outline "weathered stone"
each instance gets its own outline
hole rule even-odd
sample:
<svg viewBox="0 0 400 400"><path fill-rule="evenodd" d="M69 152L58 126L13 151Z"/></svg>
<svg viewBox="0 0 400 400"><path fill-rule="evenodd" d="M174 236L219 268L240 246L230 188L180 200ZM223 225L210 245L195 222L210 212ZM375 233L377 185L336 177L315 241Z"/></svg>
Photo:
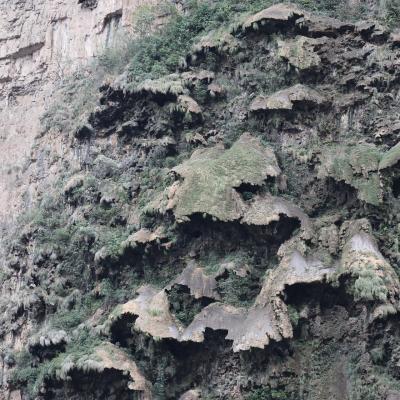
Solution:
<svg viewBox="0 0 400 400"><path fill-rule="evenodd" d="M143 2L119 0L111 1L81 0L86 4L91 4L91 8L84 8L77 1L51 0L38 0L34 3L2 0L0 4L2 19L0 26L0 119L2 123L0 129L0 148L2 156L2 167L0 171L0 204L9 206L0 208L0 224L9 223L25 208L24 197L28 186L35 192L35 188L43 179L33 182L32 175L35 166L30 167L23 174L19 172L27 162L37 138L42 131L41 118L46 107L54 103L56 96L55 87L78 70L82 71L96 57L104 52L104 48L113 46L118 43L122 34L129 35L132 29L133 15L141 6ZM72 167L79 166L79 161L65 139L74 132L63 132L63 135L47 136L41 140L41 146L49 146L51 157L58 156L61 163L68 158ZM55 174L53 169L46 176L47 184L54 185ZM149 4L156 4L157 0L145 0Z"/></svg>
<svg viewBox="0 0 400 400"><path fill-rule="evenodd" d="M214 276L210 276L205 274L203 268L198 267L195 262L192 261L184 270L173 282L170 286L179 285L187 287L190 291L190 293L195 299L199 299L204 297L216 300L220 300L220 297L217 291L217 283Z"/></svg>
<svg viewBox="0 0 400 400"><path fill-rule="evenodd" d="M361 21L356 24L356 31L359 32L364 39L369 40L373 42L383 42L387 40L389 36L389 32L377 21L370 20L368 21Z"/></svg>
<svg viewBox="0 0 400 400"><path fill-rule="evenodd" d="M321 65L321 60L320 56L316 53L315 48L321 43L320 40L306 37L302 36L298 36L293 40L284 41L278 40L278 55L289 62L289 64L295 67L301 71L304 71L317 68Z"/></svg>
<svg viewBox="0 0 400 400"><path fill-rule="evenodd" d="M159 242L166 238L163 227L158 227L156 230L152 231L144 228L140 230L129 236L127 240L121 244L125 248L135 248L139 245L143 245L155 242Z"/></svg>
<svg viewBox="0 0 400 400"><path fill-rule="evenodd" d="M14 390L10 392L8 400L22 400L21 391L19 390Z"/></svg>
<svg viewBox="0 0 400 400"><path fill-rule="evenodd" d="M188 55L175 70L186 71L138 84L114 90L107 81L101 89L101 105L91 120L97 131L72 137L75 129L50 130L37 139L36 151L27 152L41 100L36 94L42 84L48 104L53 104L50 80L63 81L64 71L49 65L58 61L58 43L75 64L70 47L74 47L73 15L63 13L65 5L56 0L52 7L46 40L37 40L35 29L41 29L41 7L49 0L38 0L33 10L29 2L0 0L4 9L4 25L16 24L17 46L3 54L15 39L0 35L0 93L4 93L0 147L3 151L3 168L21 181L0 179L0 203L4 192L23 193L30 223L20 228L10 224L7 234L16 228L16 237L0 246L1 281L0 306L3 363L0 396L9 388L21 387L21 399L37 388L41 397L146 398L148 385L141 378L153 380L154 396L167 399L214 396L230 399L261 397L302 397L323 400L370 397L385 400L399 375L399 329L396 316L384 319L387 315L398 314L399 284L394 268L398 260L399 190L397 146L399 55L394 41L385 44L379 30L353 33L350 25L307 13L283 12L293 6L275 6L258 14L255 21L243 29L221 27L206 36L197 54ZM117 25L123 27L130 5L142 5L140 18L150 19L147 1L101 1L80 15L79 29L87 35L76 47L90 52L93 35L106 39L110 50L100 64L113 54L112 42ZM274 99L278 112L249 116L248 103L261 91L268 93L299 82L314 83L323 103L297 96ZM125 299L137 284L166 281L171 283L164 289L143 286L136 298L116 308L104 325L103 321L119 297ZM64 208L58 179L81 171L91 179L67 186L68 206ZM40 328L48 323L63 327L72 343L56 340ZM154 66L145 59L148 76L158 76L166 60L170 71L172 58L163 53ZM35 345L42 346L29 362L22 352L34 332L40 332ZM21 152L30 157L24 169L10 170L10 159ZM382 254L374 240L371 228L347 218L364 214L371 219ZM146 53L162 42L150 37L140 41ZM258 138L246 135L231 145L241 128L252 127ZM99 167L99 154L115 162L111 169ZM107 333L118 346L97 345ZM180 28L185 27L186 8L176 17ZM73 120L86 131L85 113ZM115 240L136 231L122 247ZM117 81L129 83L129 66ZM301 73L297 74L280 60L284 58ZM133 353L144 373L132 366ZM50 59L42 52L51 41ZM89 84L97 71L83 75ZM195 148L194 155L185 162L179 161ZM27 140L27 147L17 144L15 138ZM206 64L216 72L197 70ZM70 7L83 12L77 0ZM128 380L138 392L130 394ZM11 211L15 201L8 202L6 208ZM266 351L248 351L269 346ZM229 7L229 18L237 9ZM31 74L36 66L43 72ZM172 249L164 242L172 239ZM112 14L98 13L107 8ZM89 102L98 100L94 93Z"/></svg>
<svg viewBox="0 0 400 400"><path fill-rule="evenodd" d="M398 120L397 122L391 123L387 126L386 124L378 129L374 134L375 138L379 139L388 136L392 136L397 135L400 131L400 123Z"/></svg>
<svg viewBox="0 0 400 400"><path fill-rule="evenodd" d="M398 391L391 390L388 394L386 400L400 400L400 392Z"/></svg>
<svg viewBox="0 0 400 400"><path fill-rule="evenodd" d="M253 272L252 267L246 263L234 261L227 261L229 262L224 262L220 264L218 271L214 274L212 275L216 278L222 277L226 272L232 272L237 276L243 278L247 276Z"/></svg>
<svg viewBox="0 0 400 400"><path fill-rule="evenodd" d="M183 72L181 75L184 80L193 83L198 82L198 81L206 83L210 83L214 80L215 76L215 73L211 71L202 69L202 70L197 71L193 71Z"/></svg>
<svg viewBox="0 0 400 400"><path fill-rule="evenodd" d="M282 336L286 338L292 337L293 332L287 306L283 299L285 289L290 286L297 284L324 283L334 274L335 268L326 265L320 260L314 256L305 256L295 247L293 250L289 245L279 250L282 257L278 267L273 270L266 278L260 294L256 300L256 304L266 304L269 302L272 306L276 320Z"/></svg>
<svg viewBox="0 0 400 400"><path fill-rule="evenodd" d="M272 340L279 341L283 338L275 325L275 318L274 313L270 305L263 307L256 306L248 310L234 307L229 305L218 303L213 303L202 310L195 318L183 334L182 340L186 341L201 342L204 340L204 333L206 329L220 330L227 331L226 339L233 341L233 352L248 350L251 348L264 348Z"/></svg>
<svg viewBox="0 0 400 400"><path fill-rule="evenodd" d="M250 105L250 111L288 110L297 109L304 105L314 107L322 106L327 104L327 99L320 93L316 90L301 84L298 84L289 88L281 90L267 97L263 96L257 96Z"/></svg>
<svg viewBox="0 0 400 400"><path fill-rule="evenodd" d="M382 192L380 184L380 180L377 172L381 156L380 152L375 145L365 143L356 145L335 145L327 146L321 150L321 164L319 168L318 174L320 178L331 177L338 181L343 181L357 189L360 200L377 205L382 201Z"/></svg>
<svg viewBox="0 0 400 400"><path fill-rule="evenodd" d="M158 291L148 286L142 287L137 298L117 308L111 317L111 323L124 315L129 314L138 317L134 324L134 328L149 334L156 338L170 338L180 341L202 342L204 338L204 333L206 329L227 331L226 340L233 340L233 351L237 352L254 348L264 348L272 340L277 341L292 337L293 333L287 307L282 298L286 287L299 283L325 282L334 272L334 268L326 267L317 259L303 257L297 250L289 254L285 254L279 266L266 277L263 287L253 306L248 309L240 308L220 303L213 303L203 309L185 330L171 316L167 297L164 290ZM195 268L190 267L175 282L186 280L185 284L196 292L199 288L196 281L195 289L192 284L194 280L186 279L189 274L192 279ZM200 289L203 295L204 290Z"/></svg>
<svg viewBox="0 0 400 400"><path fill-rule="evenodd" d="M323 262L314 256L305 256L297 250L283 252L283 257L278 267L270 273L266 280L259 298L265 301L270 298L281 295L284 291L286 286L291 286L300 283L324 282L332 275L335 270L333 267L324 265Z"/></svg>
<svg viewBox="0 0 400 400"><path fill-rule="evenodd" d="M340 21L336 19L328 17L306 12L303 18L299 18L296 23L301 29L305 29L308 35L315 37L326 36L337 36L346 32L350 32L354 30L354 24L349 23Z"/></svg>
<svg viewBox="0 0 400 400"><path fill-rule="evenodd" d="M173 317L169 310L169 304L167 295L164 290L160 291L150 286L144 286L139 289L137 298L117 307L111 317L113 321L117 320L125 315L129 315L138 316L134 324L135 329L148 334L156 338L164 339L169 338L174 339L178 339L183 328Z"/></svg>
<svg viewBox="0 0 400 400"><path fill-rule="evenodd" d="M225 91L223 87L215 83L210 83L207 88L209 92L212 97L216 97L223 96L225 93Z"/></svg>
<svg viewBox="0 0 400 400"><path fill-rule="evenodd" d="M304 15L304 12L300 10L297 6L288 4L277 4L263 10L256 14L248 18L242 25L242 29L249 29L254 27L254 25L266 25L280 23L284 25L288 25Z"/></svg>
<svg viewBox="0 0 400 400"><path fill-rule="evenodd" d="M357 231L358 224L354 223L350 229L348 234L348 238L344 246L342 255L340 268L338 272L341 275L348 275L354 278L354 297L367 301L375 301L392 305L395 309L399 309L400 282L395 272L388 262L384 259L371 235L361 230Z"/></svg>
<svg viewBox="0 0 400 400"><path fill-rule="evenodd" d="M279 221L282 215L292 218L296 218L300 221L303 228L307 228L310 224L308 216L298 207L286 200L278 197L265 195L255 197L249 207L245 212L241 222L242 223L250 225L268 225L272 222Z"/></svg>
<svg viewBox="0 0 400 400"><path fill-rule="evenodd" d="M333 255L337 253L339 245L339 234L338 229L336 225L333 224L326 227L322 227L319 232L318 240L324 248L328 249L329 253Z"/></svg>
<svg viewBox="0 0 400 400"><path fill-rule="evenodd" d="M136 365L123 350L109 343L104 344L104 345L97 347L94 353L100 360L101 369L112 369L123 372L128 375L130 379L130 383L128 384L128 388L133 391L140 392L141 398L144 400L152 400L152 386L145 378Z"/></svg>
<svg viewBox="0 0 400 400"><path fill-rule="evenodd" d="M396 47L400 45L400 30L394 30L390 35L390 41L393 46Z"/></svg>
<svg viewBox="0 0 400 400"><path fill-rule="evenodd" d="M96 8L98 4L98 0L78 0L78 4L81 4L83 8L87 8L92 9Z"/></svg>
<svg viewBox="0 0 400 400"><path fill-rule="evenodd" d="M297 250L290 255L285 255L279 266L267 276L261 291L257 297L254 306L247 310L218 303L213 303L202 310L183 333L181 340L200 342L204 340L204 332L206 328L227 331L226 339L233 341L233 351L249 350L251 348L264 348L272 340L277 341L292 337L293 332L286 304L282 300L285 287L299 283L324 282L336 270L325 266L317 259L303 257Z"/></svg>
<svg viewBox="0 0 400 400"><path fill-rule="evenodd" d="M110 370L121 371L129 377L128 389L139 393L143 400L152 400L152 387L142 374L136 365L123 350L110 343L104 342L93 349L92 353L76 359L67 356L62 362L60 368L55 370L55 377L60 380L70 380L70 374L74 371L79 371L82 373L100 373L106 370Z"/></svg>
<svg viewBox="0 0 400 400"><path fill-rule="evenodd" d="M175 215L178 220L184 220L196 213L207 214L223 221L230 221L240 219L246 206L240 195L235 189L244 183L260 187L268 176L275 177L279 175L280 171L274 154L271 149L263 146L257 139L246 132L228 151L219 146L207 149L196 150L192 155L191 159L173 169L176 174L183 178L183 182L174 186L174 191L170 193L168 209L173 209Z"/></svg>
<svg viewBox="0 0 400 400"><path fill-rule="evenodd" d="M211 50L215 50L223 52L233 53L240 48L240 42L231 32L224 30L213 30L209 32L209 33L202 37L200 39L193 47L192 52L193 54L207 52Z"/></svg>
<svg viewBox="0 0 400 400"><path fill-rule="evenodd" d="M199 144L205 145L207 144L207 140L201 134L197 132L189 132L189 133L185 135L185 138L188 143Z"/></svg>
<svg viewBox="0 0 400 400"><path fill-rule="evenodd" d="M178 96L178 105L186 112L191 114L202 115L202 111L200 106L199 105L194 99L189 96L185 95L182 95Z"/></svg>

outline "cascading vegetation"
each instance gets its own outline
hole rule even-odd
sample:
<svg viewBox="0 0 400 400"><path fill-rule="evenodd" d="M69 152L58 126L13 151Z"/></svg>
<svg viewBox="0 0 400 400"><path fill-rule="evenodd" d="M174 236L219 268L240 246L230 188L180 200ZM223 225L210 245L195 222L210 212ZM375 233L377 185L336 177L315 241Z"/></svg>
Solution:
<svg viewBox="0 0 400 400"><path fill-rule="evenodd" d="M37 393L43 380L51 377L65 355L85 354L86 349L92 350L99 340L91 331L86 343L79 331L79 325L101 307L107 310L129 298L139 282L143 283L143 277L139 278L134 273L122 284L113 276L97 279L92 266L95 254L104 249L105 256L118 263L122 255L121 243L138 227L124 220L119 211L124 207L129 207L133 189L114 176L96 177L88 175L80 186L76 186L65 196L60 187L57 196L44 198L28 219L35 229L34 241L37 251L50 259L55 258L57 266L55 282L48 283L46 270L40 276L40 283L53 295L45 300L52 306L56 303L59 307L55 313L46 316L51 327L65 330L71 334L76 330L65 352L44 363L35 363L30 354L24 353L17 362L27 368L18 368L14 382L27 384L32 395ZM121 40L116 46L108 48L95 64L89 67L89 72L82 72L67 79L60 88L56 100L43 117L44 131L53 129L72 136L77 128L86 118L97 104L98 88L105 77L114 78L121 74L128 87L133 87L148 79L156 79L175 72L184 66L186 57L199 37L211 31L237 24L244 16L258 11L276 2L269 0L225 0L221 1L190 1L185 13L178 12L173 8L165 6L160 13L169 13L169 19L161 29L149 33L146 28L161 10L149 6L136 16L137 36ZM145 165L141 170L140 192L138 196L138 208L145 209L153 198L161 194L172 181L163 167L179 164L188 153L182 150L177 156L163 160L155 159L153 164ZM254 294L259 288L250 277L242 280L233 274L228 274L228 278L219 282L219 290L227 304L247 307L253 302ZM308 9L339 17L345 13L344 1L322 0L298 0L299 5ZM383 291L374 291L370 274L366 274L359 279L355 294L360 298L375 299L384 299L387 293ZM249 394L248 399L284 399L287 395L282 391L268 388L256 388ZM115 184L119 191L113 190L116 199L111 200L111 207L106 201L101 206L98 195L105 186ZM398 8L394 0L387 2L387 12L384 17L389 26L394 27L398 16ZM160 399L165 396L164 369L162 365L156 387ZM74 209L79 204L85 215L84 222L72 219ZM194 317L184 308L178 319L186 323ZM196 87L195 96L206 102L207 92ZM232 143L236 138L236 134L242 131L242 126L232 127ZM290 314L297 325L299 316L295 308ZM254 195L251 191L244 193L245 200L250 201ZM164 265L164 270L169 279L169 268L173 270L174 266ZM270 81L281 82L277 72ZM153 313L156 318L159 312L155 309ZM263 70L260 75L266 80ZM225 145L229 142L224 136ZM253 285L252 292L247 291Z"/></svg>
<svg viewBox="0 0 400 400"><path fill-rule="evenodd" d="M160 5L139 7L134 22L137 27L134 37L118 36L112 46L108 47L93 65L87 67L71 76L65 78L55 94L55 98L47 111L42 118L43 131L56 130L71 135L95 106L98 99L98 88L106 77L115 77L123 73L127 86L131 87L147 79L155 79L174 72L184 65L186 56L200 37L213 30L226 29L230 26L234 27L246 16L280 2L276 0L252 0L242 1L236 0L208 1L188 0L186 13L180 13L167 0ZM369 11L361 4L355 13L353 8L349 9L347 0L295 0L294 3L308 10L344 19L360 19L363 15L370 16ZM383 23L392 28L398 27L400 8L396 0L388 0L384 9L379 15ZM161 28L152 32L148 27L157 15L168 15L168 20Z"/></svg>

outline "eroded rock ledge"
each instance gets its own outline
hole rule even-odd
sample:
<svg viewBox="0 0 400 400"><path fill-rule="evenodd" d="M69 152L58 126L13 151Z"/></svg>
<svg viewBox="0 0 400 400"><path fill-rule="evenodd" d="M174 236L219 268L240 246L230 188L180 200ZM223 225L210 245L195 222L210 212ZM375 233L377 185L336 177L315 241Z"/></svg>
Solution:
<svg viewBox="0 0 400 400"><path fill-rule="evenodd" d="M129 78L129 71L101 86L98 105L86 113L63 138L82 164L67 163L59 170L55 160L51 174L62 175L55 188L44 187L40 207L10 245L0 304L2 315L0 333L9 347L0 353L4 367L3 382L8 382L13 398L64 399L176 399L227 398L231 399L275 398L321 400L366 398L365 388L370 388L376 399L385 400L397 395L399 334L398 323L399 301L398 252L400 177L398 132L399 49L395 38L376 22L347 23L304 11L295 6L279 4L238 20L235 26L215 29L199 39L177 69L139 82ZM102 2L80 2L86 13L96 13ZM121 18L118 9L105 18ZM44 154L31 155L41 165Z"/></svg>

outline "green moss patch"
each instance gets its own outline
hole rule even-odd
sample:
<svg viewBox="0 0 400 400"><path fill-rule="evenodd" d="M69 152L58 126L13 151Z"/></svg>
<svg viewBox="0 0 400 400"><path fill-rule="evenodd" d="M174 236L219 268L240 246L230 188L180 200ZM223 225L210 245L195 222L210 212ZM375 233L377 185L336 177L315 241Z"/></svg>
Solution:
<svg viewBox="0 0 400 400"><path fill-rule="evenodd" d="M241 218L244 205L244 201L235 189L244 184L256 186L262 186L267 178L279 176L280 172L275 155L271 149L263 146L257 138L245 133L240 138L228 151L219 146L195 151L190 160L172 169L175 173L184 179L182 183L178 188L173 199L174 213L177 219L184 219L196 213L207 214L222 221L231 221Z"/></svg>
<svg viewBox="0 0 400 400"><path fill-rule="evenodd" d="M399 142L385 153L384 154L379 164L379 169L383 169L391 167L398 163L400 160L400 142Z"/></svg>
<svg viewBox="0 0 400 400"><path fill-rule="evenodd" d="M337 181L343 181L357 190L359 199L373 205L377 205L381 203L382 199L382 194L379 177L377 173L381 156L380 151L373 145L367 143L355 145L329 145L322 149L321 156L321 164L319 170L319 177L331 177Z"/></svg>

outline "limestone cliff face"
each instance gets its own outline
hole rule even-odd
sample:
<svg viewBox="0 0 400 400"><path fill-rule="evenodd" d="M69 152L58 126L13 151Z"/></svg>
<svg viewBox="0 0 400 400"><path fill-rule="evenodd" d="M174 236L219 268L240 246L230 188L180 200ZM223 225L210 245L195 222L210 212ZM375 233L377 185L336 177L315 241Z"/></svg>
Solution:
<svg viewBox="0 0 400 400"><path fill-rule="evenodd" d="M132 22L132 15L140 5L156 3L156 0L110 0L88 1L5 0L0 2L1 21L0 28L0 150L2 157L0 172L0 226L6 230L24 206L29 206L35 190L34 185L35 181L51 173L47 170L49 166L43 153L38 155L43 159L36 160L31 158L32 148L35 138L41 131L39 119L45 108L52 100L54 87L66 76L78 68L82 68L87 63L102 52L105 47L112 45L118 33L129 32ZM62 155L61 143L54 137L50 146ZM37 161L37 169L32 170L32 164Z"/></svg>
<svg viewBox="0 0 400 400"><path fill-rule="evenodd" d="M131 32L132 24L132 16L138 8L146 4L156 4L151 0L120 0L80 1L76 0L55 1L17 0L9 1L5 0L0 2L1 19L0 24L0 148L1 155L0 180L0 264L4 267L6 247L17 218L37 200L37 188L47 184L51 186L54 182L54 174L60 170L59 165L54 163L54 158L76 161L77 157L72 148L66 145L65 138L56 135L39 140L41 127L40 118L52 99L55 87L66 77L90 63L109 46L113 46L118 35ZM16 297L20 296L19 292L20 284L15 281L10 288ZM6 341L13 340L11 334ZM3 295L9 291L3 288Z"/></svg>

